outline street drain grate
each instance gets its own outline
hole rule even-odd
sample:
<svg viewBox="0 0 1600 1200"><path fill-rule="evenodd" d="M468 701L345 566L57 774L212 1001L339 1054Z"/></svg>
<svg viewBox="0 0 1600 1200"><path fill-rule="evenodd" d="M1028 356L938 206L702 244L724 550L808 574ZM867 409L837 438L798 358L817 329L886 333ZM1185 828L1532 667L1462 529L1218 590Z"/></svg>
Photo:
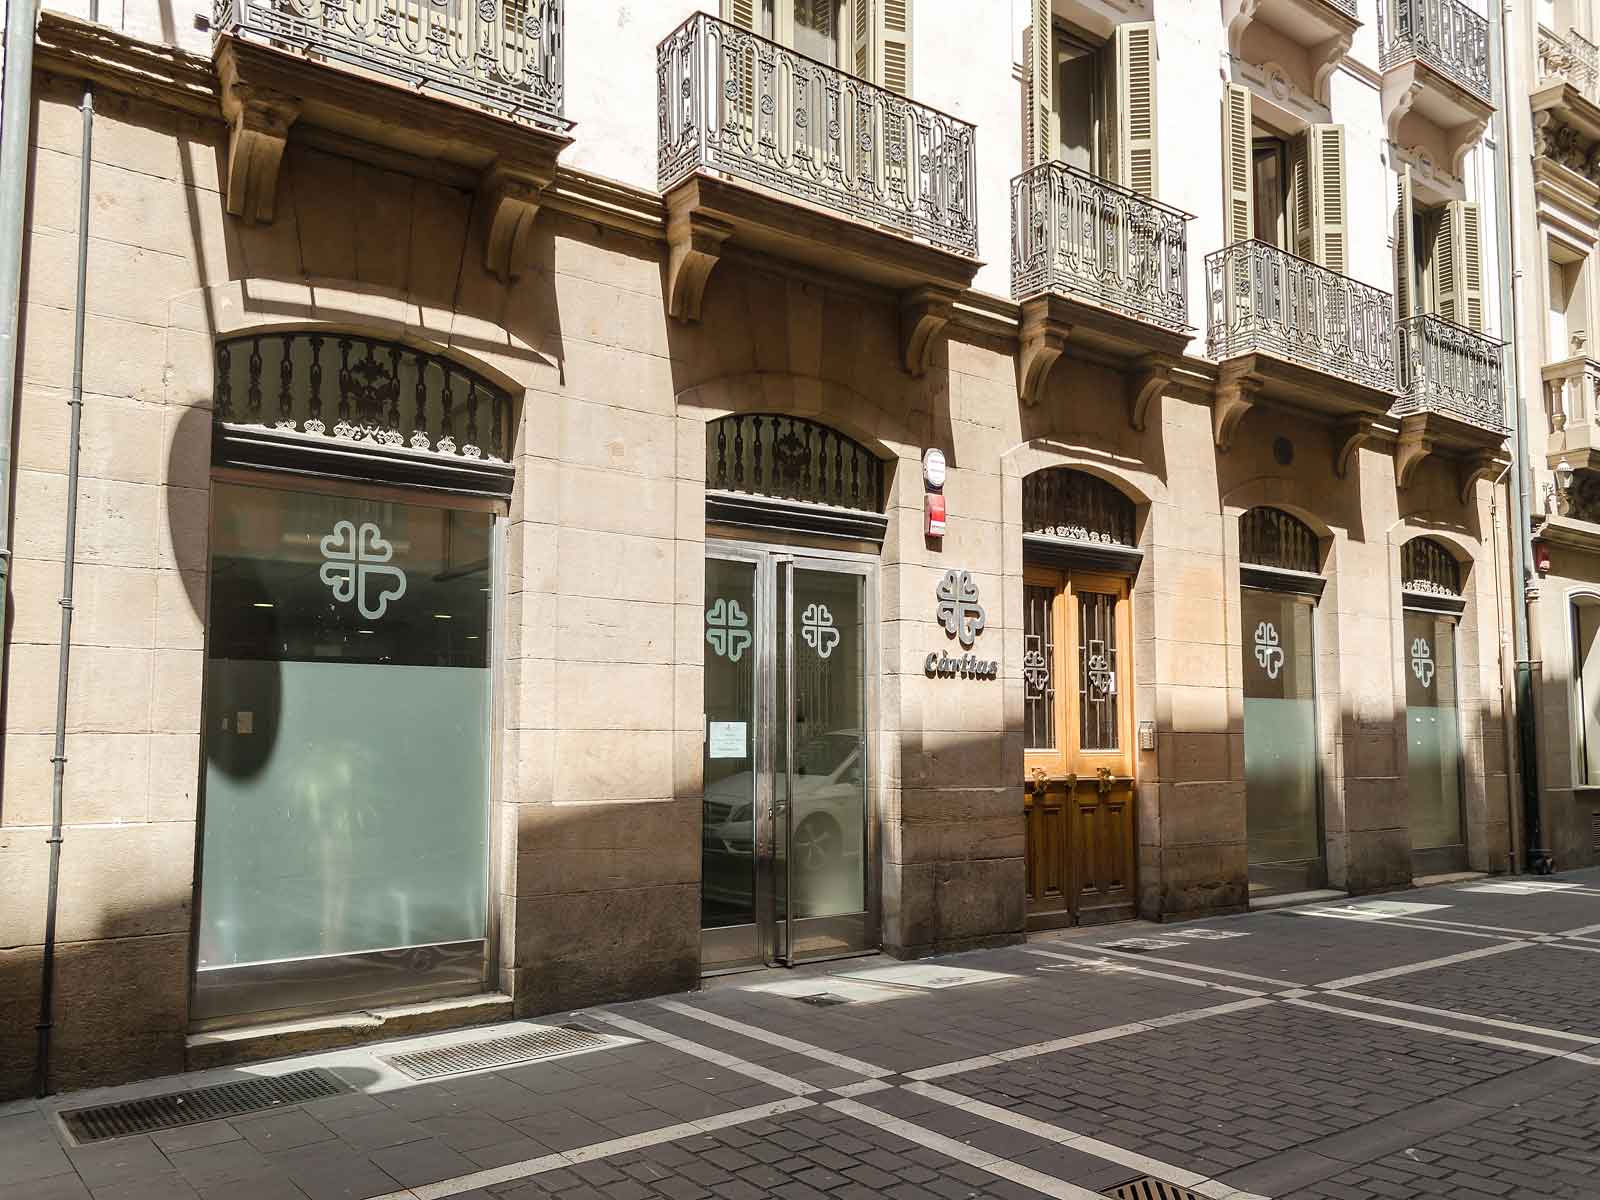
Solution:
<svg viewBox="0 0 1600 1200"><path fill-rule="evenodd" d="M1204 1200L1200 1193L1150 1176L1144 1176L1105 1191L1102 1195L1118 1200Z"/></svg>
<svg viewBox="0 0 1600 1200"><path fill-rule="evenodd" d="M849 998L830 992L822 992L794 997L801 1002L808 1005L822 1007L850 1004Z"/></svg>
<svg viewBox="0 0 1600 1200"><path fill-rule="evenodd" d="M322 1069L309 1069L273 1077L262 1077L170 1093L102 1106L64 1111L60 1116L70 1135L80 1144L176 1128L352 1092L354 1088L332 1072Z"/></svg>
<svg viewBox="0 0 1600 1200"><path fill-rule="evenodd" d="M626 1043L619 1039L578 1027L537 1027L529 1032L498 1038L458 1043L431 1049L380 1056L380 1060L417 1081L487 1069L516 1065L556 1057L601 1050Z"/></svg>

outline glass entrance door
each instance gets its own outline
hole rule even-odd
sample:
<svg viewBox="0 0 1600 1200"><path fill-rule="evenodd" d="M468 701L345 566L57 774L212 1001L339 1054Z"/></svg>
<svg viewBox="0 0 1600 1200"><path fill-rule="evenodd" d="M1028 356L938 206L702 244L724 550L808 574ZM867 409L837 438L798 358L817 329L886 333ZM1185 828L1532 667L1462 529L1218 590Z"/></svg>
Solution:
<svg viewBox="0 0 1600 1200"><path fill-rule="evenodd" d="M1244 738L1248 859L1252 894L1301 890L1325 885L1320 814L1315 686L1314 603L1309 596L1245 587L1241 591L1243 642Z"/></svg>
<svg viewBox="0 0 1600 1200"><path fill-rule="evenodd" d="M1464 870L1467 862L1462 810L1461 745L1456 688L1455 655L1455 616L1408 610L1404 614L1406 661L1408 784L1414 874L1419 876Z"/></svg>
<svg viewBox="0 0 1600 1200"><path fill-rule="evenodd" d="M702 863L703 968L711 970L825 957L872 949L877 939L871 795L869 694L874 566L869 563L790 554L774 550L719 548L708 551L704 613L705 709Z"/></svg>

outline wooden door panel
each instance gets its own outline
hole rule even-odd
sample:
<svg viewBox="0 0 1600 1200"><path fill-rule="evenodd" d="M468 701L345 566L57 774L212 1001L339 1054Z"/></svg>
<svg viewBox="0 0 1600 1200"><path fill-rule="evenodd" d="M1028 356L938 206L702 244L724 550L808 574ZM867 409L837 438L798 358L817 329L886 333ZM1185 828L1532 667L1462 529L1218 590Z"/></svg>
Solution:
<svg viewBox="0 0 1600 1200"><path fill-rule="evenodd" d="M1025 797L1025 838L1026 902L1029 913L1061 911L1069 907L1067 866L1065 856L1068 839L1068 813L1067 798L1064 789L1052 789Z"/></svg>
<svg viewBox="0 0 1600 1200"><path fill-rule="evenodd" d="M1079 785L1072 806L1069 832L1074 870L1071 886L1072 909L1081 917L1089 911L1128 908L1131 916L1134 874L1133 801L1131 786L1121 780L1102 793L1098 781L1090 781Z"/></svg>

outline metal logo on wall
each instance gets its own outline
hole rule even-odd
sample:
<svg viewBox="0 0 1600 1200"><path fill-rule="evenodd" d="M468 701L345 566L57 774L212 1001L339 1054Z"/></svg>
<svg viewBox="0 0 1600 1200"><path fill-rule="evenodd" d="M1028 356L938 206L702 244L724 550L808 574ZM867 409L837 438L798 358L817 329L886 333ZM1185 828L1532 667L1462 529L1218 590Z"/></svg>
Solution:
<svg viewBox="0 0 1600 1200"><path fill-rule="evenodd" d="M1431 686L1435 673L1435 664L1432 658L1430 646L1426 639L1419 637L1413 640L1411 651L1411 668L1414 675L1425 689Z"/></svg>
<svg viewBox="0 0 1600 1200"><path fill-rule="evenodd" d="M936 587L936 616L948 635L958 639L962 646L970 648L987 624L985 610L979 602L978 588L969 571L950 569ZM936 651L928 654L925 660L925 672L932 677L959 676L978 679L992 679L998 675L998 660L981 660L969 652L956 657Z"/></svg>
<svg viewBox="0 0 1600 1200"><path fill-rule="evenodd" d="M1271 622L1263 621L1258 624L1255 634L1255 658L1269 680L1276 680L1281 672L1285 659L1276 627Z"/></svg>
<svg viewBox="0 0 1600 1200"><path fill-rule="evenodd" d="M371 620L381 619L386 613L389 601L402 599L406 591L406 574L399 568L388 564L393 556L393 547L381 534L377 524L363 521L358 528L351 520L340 520L335 523L332 533L320 539L320 548L324 561L318 573L322 583L330 587L335 601L343 603L355 602L362 617ZM369 586L375 580L387 580L388 584L377 588L375 593Z"/></svg>
<svg viewBox="0 0 1600 1200"><path fill-rule="evenodd" d="M734 663L739 662L744 652L752 643L753 638L749 628L749 618L736 599L718 597L706 613L706 640L716 654Z"/></svg>

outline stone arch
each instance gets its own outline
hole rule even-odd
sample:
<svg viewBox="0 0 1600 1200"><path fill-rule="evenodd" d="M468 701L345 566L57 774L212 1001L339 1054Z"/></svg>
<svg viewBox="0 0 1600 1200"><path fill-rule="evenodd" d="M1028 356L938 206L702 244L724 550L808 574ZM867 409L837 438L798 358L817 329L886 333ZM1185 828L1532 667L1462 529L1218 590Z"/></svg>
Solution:
<svg viewBox="0 0 1600 1200"><path fill-rule="evenodd" d="M704 424L730 414L769 414L807 418L833 428L865 446L883 460L918 457L927 432L909 429L910 422L859 391L834 381L784 372L756 371L721 377L693 385L677 393L678 416Z"/></svg>

